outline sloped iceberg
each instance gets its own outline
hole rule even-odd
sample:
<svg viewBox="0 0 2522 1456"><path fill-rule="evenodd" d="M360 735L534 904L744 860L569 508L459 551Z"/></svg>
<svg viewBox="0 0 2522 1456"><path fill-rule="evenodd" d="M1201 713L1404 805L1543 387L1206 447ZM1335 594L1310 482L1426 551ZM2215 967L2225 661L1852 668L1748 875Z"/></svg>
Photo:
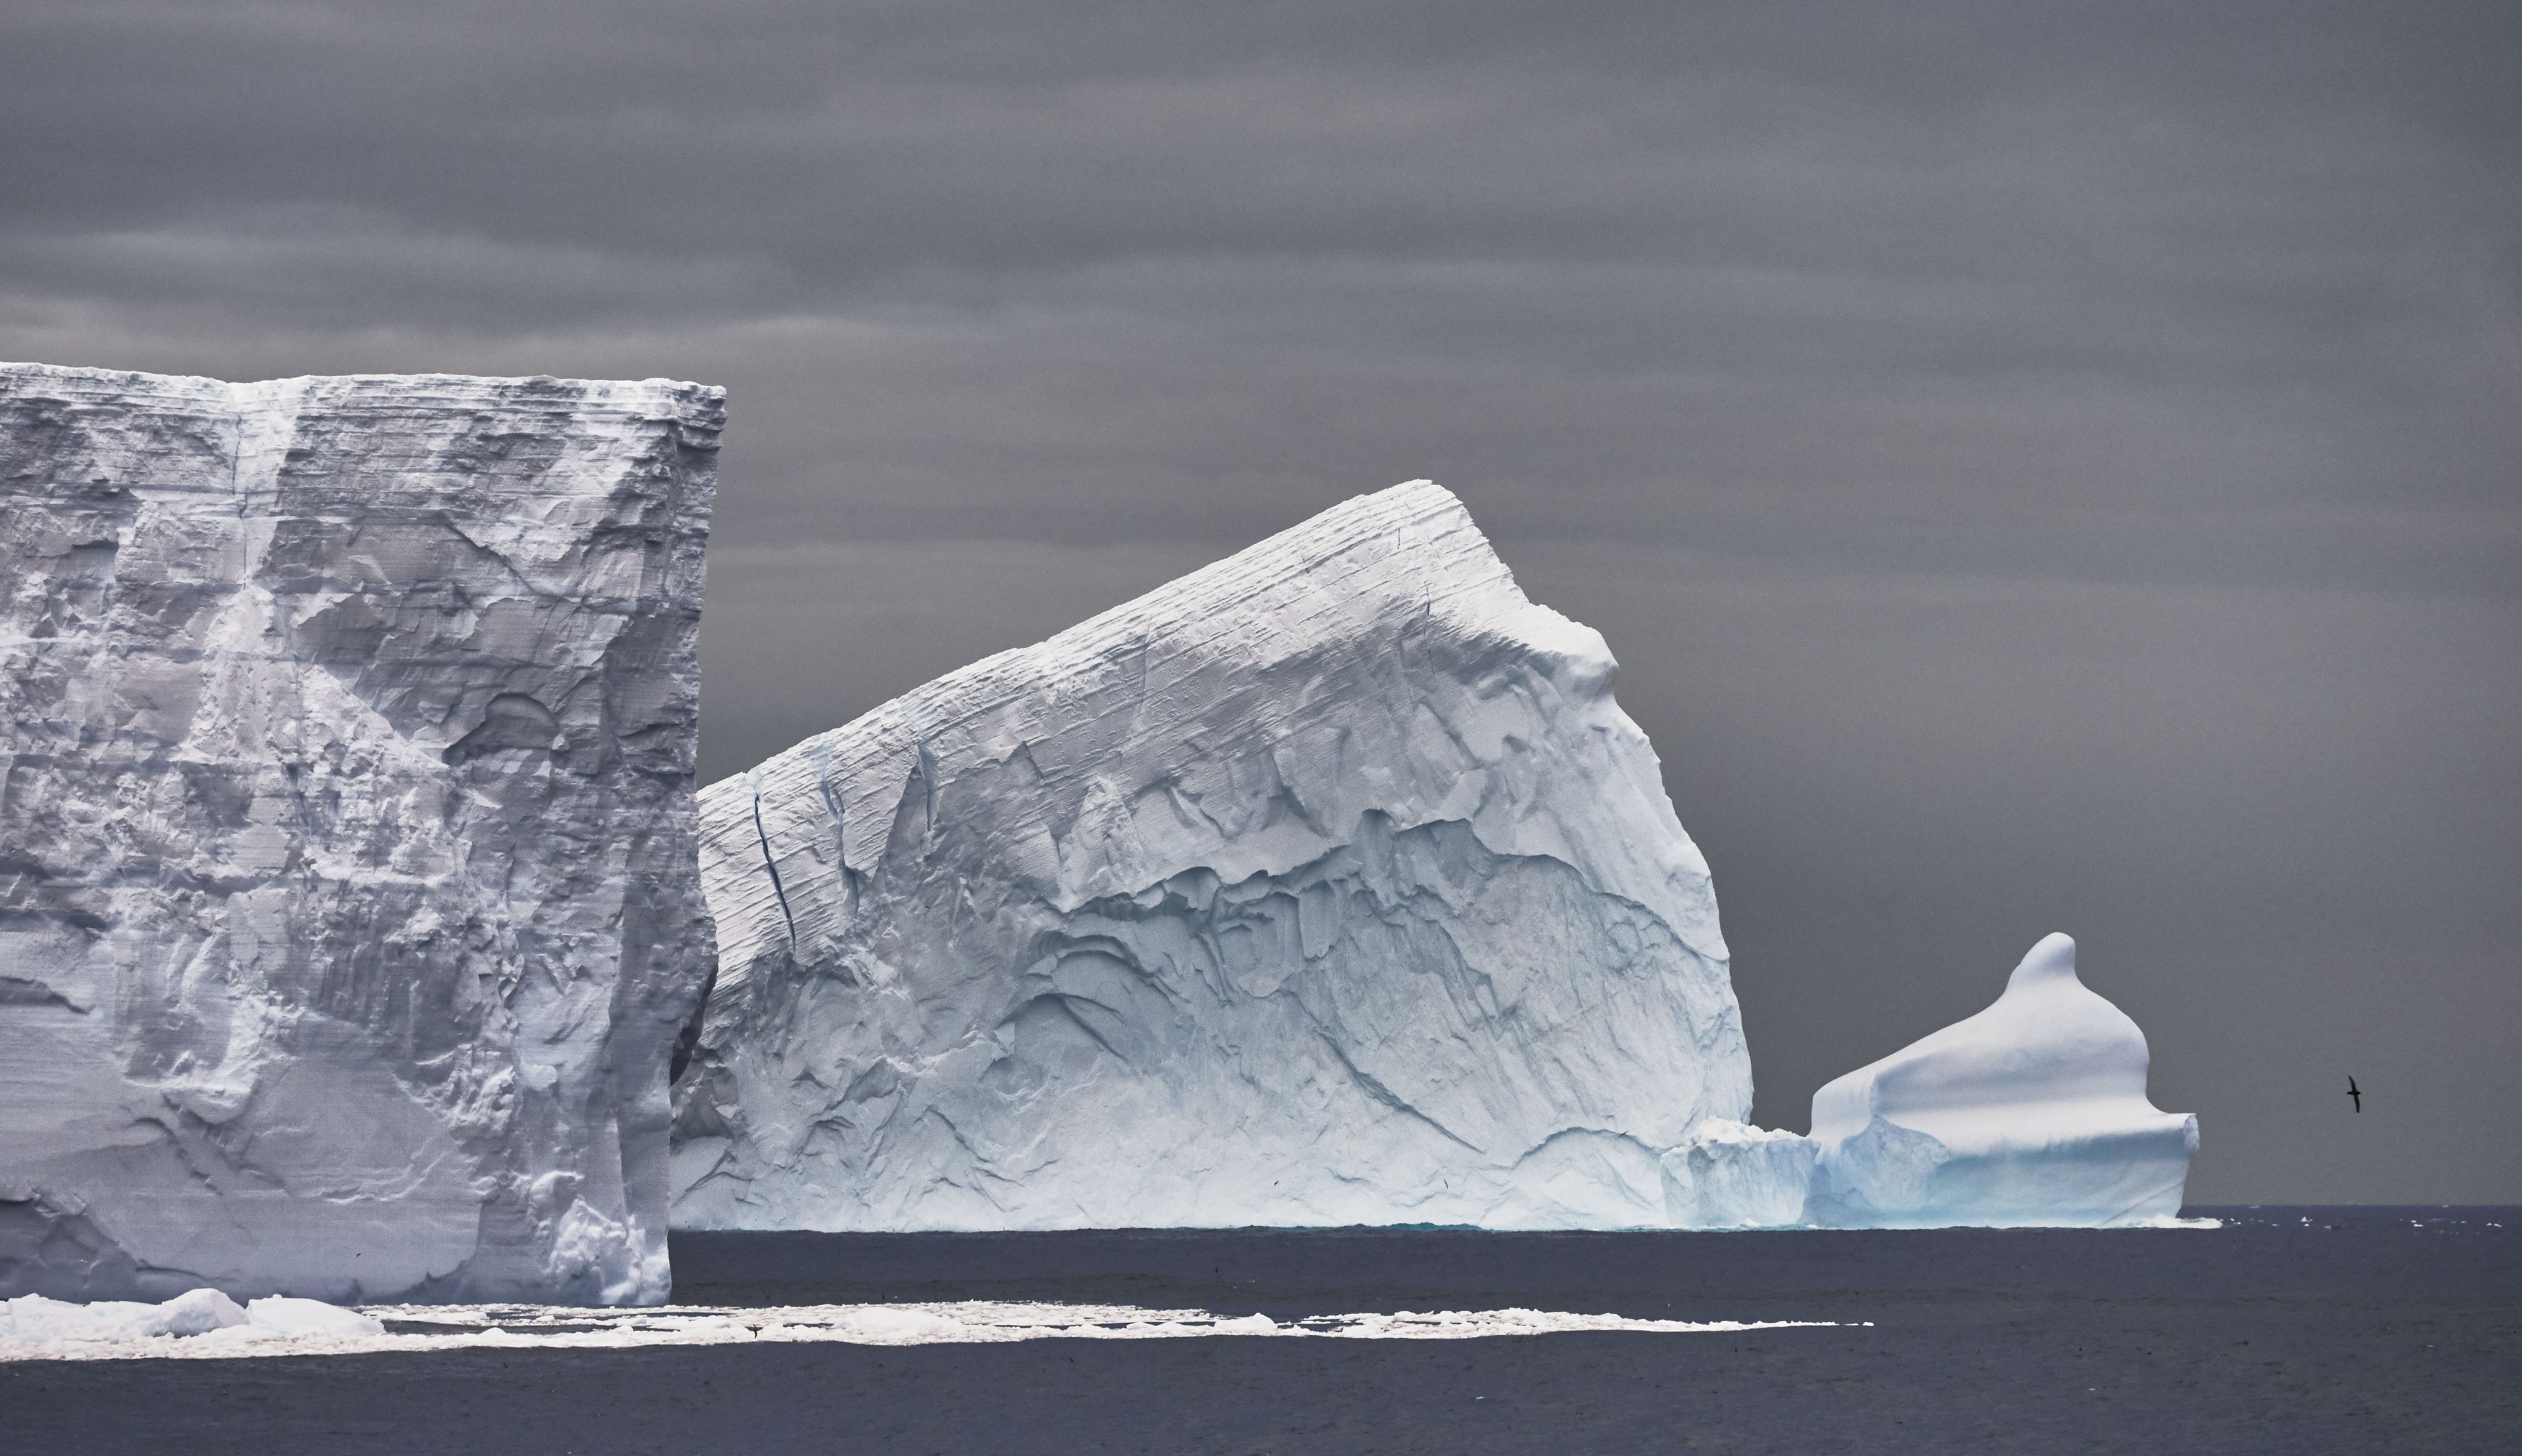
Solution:
<svg viewBox="0 0 2522 1456"><path fill-rule="evenodd" d="M2052 933L2031 949L1991 1007L1822 1087L1813 1098L1811 1138L1817 1149L1804 1221L1834 1227L2105 1226L2162 1222L2175 1218L2199 1134L2195 1115L2161 1112L2146 1098L2149 1050L2137 1024L2077 977L2073 939Z"/></svg>
<svg viewBox="0 0 2522 1456"><path fill-rule="evenodd" d="M233 1293L651 1301L666 1297L666 1062L706 978L712 941L694 865L695 642L724 392L687 384L406 376L225 381L23 364L0 366L0 721L8 735L0 882L0 1294L157 1296L211 1283Z"/></svg>
<svg viewBox="0 0 2522 1456"><path fill-rule="evenodd" d="M720 963L676 1094L675 1223L686 1228L864 1230L1429 1223L1522 1228L1670 1226L1668 1152L1750 1106L1751 1073L1706 866L1665 798L1654 750L1612 697L1613 660L1599 634L1527 600L1453 494L1419 481L1357 499L1043 642L960 670L702 793L702 878L718 927ZM1721 1176L1684 1202L1739 1224Z"/></svg>

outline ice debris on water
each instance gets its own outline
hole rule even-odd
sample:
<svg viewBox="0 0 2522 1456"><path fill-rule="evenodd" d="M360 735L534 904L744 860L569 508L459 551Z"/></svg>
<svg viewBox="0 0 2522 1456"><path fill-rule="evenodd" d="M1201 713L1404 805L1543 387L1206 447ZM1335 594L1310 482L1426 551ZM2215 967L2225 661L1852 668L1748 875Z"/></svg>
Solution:
<svg viewBox="0 0 2522 1456"><path fill-rule="evenodd" d="M1127 1340L1230 1338L1378 1339L1458 1339L1593 1332L1698 1334L1828 1327L1817 1321L1684 1321L1525 1308L1342 1313L1285 1318L1117 1305L970 1300L916 1304L713 1307L682 1306L635 1311L523 1305L463 1306L432 1305L376 1306L365 1312L334 1309L329 1328L285 1330L261 1323L265 1301L256 1300L236 1322L179 1339L136 1323L82 1322L83 1308L29 1296L0 1312L0 1361L266 1356L464 1349L593 1349L743 1344L830 1343L894 1346L947 1343L1005 1343L1050 1339ZM9 1323L20 1305L34 1311L21 1326Z"/></svg>
<svg viewBox="0 0 2522 1456"><path fill-rule="evenodd" d="M123 1346L132 1342L195 1337L189 1343L196 1353L246 1342L312 1336L338 1339L384 1336L384 1322L358 1311L293 1296L260 1296L242 1306L220 1291L203 1287L157 1304L133 1301L70 1302L33 1294L0 1301L0 1359L74 1355L98 1351L61 1348L66 1345Z"/></svg>

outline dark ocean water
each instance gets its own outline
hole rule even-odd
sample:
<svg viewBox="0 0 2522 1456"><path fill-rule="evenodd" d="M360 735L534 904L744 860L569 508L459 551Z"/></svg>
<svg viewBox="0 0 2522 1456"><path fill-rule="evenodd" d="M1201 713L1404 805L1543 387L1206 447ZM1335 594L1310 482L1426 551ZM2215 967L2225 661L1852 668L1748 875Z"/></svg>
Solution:
<svg viewBox="0 0 2522 1456"><path fill-rule="evenodd" d="M2226 1221L2218 1231L1953 1231L1747 1234L1499 1234L1444 1230L1115 1232L1005 1235L689 1235L675 1239L678 1303L772 1305L978 1299L1115 1303L1293 1318L1322 1314L1522 1307L1660 1319L1833 1321L1836 1327L1715 1334L1587 1333L1448 1341L1253 1339L498 1350L214 1361L172 1360L0 1365L0 1430L13 1449L52 1452L2396 1452L2522 1453L2522 1208L2254 1208L2188 1209Z"/></svg>

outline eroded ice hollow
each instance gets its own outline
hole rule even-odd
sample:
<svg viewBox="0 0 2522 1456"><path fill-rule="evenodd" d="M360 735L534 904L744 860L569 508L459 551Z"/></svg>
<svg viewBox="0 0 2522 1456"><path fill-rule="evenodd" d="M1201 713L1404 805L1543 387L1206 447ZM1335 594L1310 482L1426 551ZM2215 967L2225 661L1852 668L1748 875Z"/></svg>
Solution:
<svg viewBox="0 0 2522 1456"><path fill-rule="evenodd" d="M0 880L0 1294L156 1298L207 1284L240 1296L655 1301L666 1297L667 1059L706 977L712 940L694 868L695 637L724 393L688 384L371 375L243 384L100 370L0 365L0 722L9 737Z"/></svg>
<svg viewBox="0 0 2522 1456"><path fill-rule="evenodd" d="M702 874L719 931L720 968L677 1099L675 1223L686 1228L864 1230L1435 1223L1545 1229L1793 1222L1811 1154L1800 1139L1743 1128L1751 1077L1706 867L1667 801L1653 749L1612 697L1613 660L1600 634L1527 599L1453 494L1422 481L1361 497L1043 642L967 667L702 792Z"/></svg>
<svg viewBox="0 0 2522 1456"><path fill-rule="evenodd" d="M2135 1021L2078 980L2072 939L2053 933L2036 944L2013 972L2000 999L1984 1010L1824 1086L1813 1098L1811 1139L1819 1147L1804 1219L1836 1227L2107 1226L2165 1222L2175 1218L2199 1137L2195 1115L2160 1112L2147 1099L2148 1047Z"/></svg>

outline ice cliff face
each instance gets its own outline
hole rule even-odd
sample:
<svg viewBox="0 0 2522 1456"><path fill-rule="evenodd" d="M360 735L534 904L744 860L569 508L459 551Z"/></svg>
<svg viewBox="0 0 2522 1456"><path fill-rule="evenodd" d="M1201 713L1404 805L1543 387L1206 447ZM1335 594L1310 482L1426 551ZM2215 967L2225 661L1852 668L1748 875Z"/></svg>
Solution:
<svg viewBox="0 0 2522 1456"><path fill-rule="evenodd" d="M667 1057L708 970L711 935L692 868L697 617L723 392L689 385L416 377L307 378L254 384L11 364L0 372L0 726L7 738L0 888L0 1293L161 1296L198 1284L341 1299L449 1295L647 1302L665 1297Z"/></svg>
<svg viewBox="0 0 2522 1456"><path fill-rule="evenodd" d="M720 934L718 977L677 1103L676 1223L694 1228L918 1229L1438 1223L1528 1228L1670 1223L1663 1157L1705 1119L1739 1119L1750 1105L1750 1070L1706 869L1664 797L1654 751L1612 698L1613 661L1598 634L1526 600L1456 498L1424 481L1360 498L1046 641L961 670L702 793L702 874Z"/></svg>
<svg viewBox="0 0 2522 1456"><path fill-rule="evenodd" d="M1712 1118L1696 1129L1687 1143L1662 1154L1667 1217L1674 1226L1705 1229L1791 1227L1801 1222L1817 1150L1812 1141L1790 1132L1757 1128L1740 1122Z"/></svg>
<svg viewBox="0 0 2522 1456"><path fill-rule="evenodd" d="M2161 1112L2146 1098L2148 1048L2136 1023L2077 978L2074 941L2053 933L2032 948L1992 1007L1824 1086L1814 1097L1811 1139L1819 1148L1804 1218L1811 1223L1839 1227L2096 1226L2165 1220L2176 1215L2198 1134L2195 1116Z"/></svg>

